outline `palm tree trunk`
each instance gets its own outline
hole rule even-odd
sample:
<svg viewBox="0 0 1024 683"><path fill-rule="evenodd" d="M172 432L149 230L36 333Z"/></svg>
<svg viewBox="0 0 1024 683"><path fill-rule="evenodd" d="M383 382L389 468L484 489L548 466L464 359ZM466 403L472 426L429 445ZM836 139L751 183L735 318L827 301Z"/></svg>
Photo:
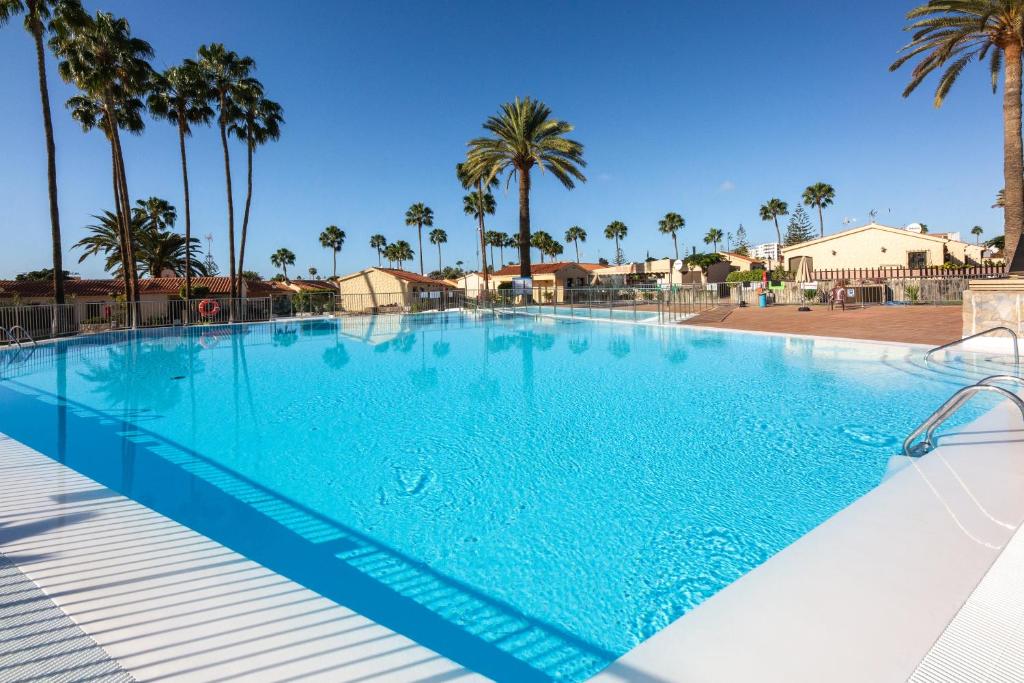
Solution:
<svg viewBox="0 0 1024 683"><path fill-rule="evenodd" d="M126 169L119 134L119 124L112 94L108 89L104 96L104 106L108 121L108 133L112 142L114 162L118 184L124 261L122 265L125 275L127 298L130 303L132 328L138 325L138 276L134 253L133 237L131 227L132 218L129 193L126 178Z"/></svg>
<svg viewBox="0 0 1024 683"><path fill-rule="evenodd" d="M776 215L774 218L775 229L776 227L778 250L778 264L781 268L783 262L782 253L782 241L780 228L778 222L778 218Z"/></svg>
<svg viewBox="0 0 1024 683"><path fill-rule="evenodd" d="M117 220L119 261L121 265L121 277L125 288L126 296L128 291L127 276L127 260L124 247L125 243L122 227L120 195L119 175L116 156L114 149L112 140L110 140L111 146L111 164L114 201L114 212Z"/></svg>
<svg viewBox="0 0 1024 683"><path fill-rule="evenodd" d="M580 261L578 246L578 240L573 239L576 255L576 262L579 263Z"/></svg>
<svg viewBox="0 0 1024 683"><path fill-rule="evenodd" d="M425 271L423 263L423 255L422 232L422 221L418 225L418 234L419 256L420 267L421 271L420 275L424 275Z"/></svg>
<svg viewBox="0 0 1024 683"><path fill-rule="evenodd" d="M819 203L818 207L819 215L820 237L824 238L823 217L823 212L822 205Z"/></svg>
<svg viewBox="0 0 1024 683"><path fill-rule="evenodd" d="M1004 251L1006 255L1007 271L1011 273L1024 274L1024 250L1019 248L1024 224L1024 159L1022 151L1021 112L1021 79L1022 57L1020 44L1012 42L1005 47L1004 85L1004 181L1005 185L1004 206L1004 228L1005 240Z"/></svg>
<svg viewBox="0 0 1024 683"><path fill-rule="evenodd" d="M504 243L500 243L502 244L499 244L499 257L502 268L504 265L504 257L503 255Z"/></svg>
<svg viewBox="0 0 1024 683"><path fill-rule="evenodd" d="M379 247L377 248L378 260L378 267L381 267L382 265L381 251Z"/></svg>
<svg viewBox="0 0 1024 683"><path fill-rule="evenodd" d="M64 283L62 257L61 234L57 196L57 187L54 138L46 74L41 22L33 20L32 32L36 52L39 86L42 108L47 159L47 171L52 250L54 297L55 304L65 304ZM30 0L27 7L29 16L36 16L36 6L39 0Z"/></svg>
<svg viewBox="0 0 1024 683"><path fill-rule="evenodd" d="M190 200L185 139L185 128L186 124L183 114L179 111L178 120L179 144L182 170L184 197L185 225L185 297L186 301L191 299L192 295L191 233ZM183 318L187 324L189 315L188 316L189 306L185 304Z"/></svg>
<svg viewBox="0 0 1024 683"><path fill-rule="evenodd" d="M249 220L253 183L253 145L250 133L247 143L247 191L243 217L238 263L239 293L241 290L242 274L244 270L244 260L247 236L247 227Z"/></svg>
<svg viewBox="0 0 1024 683"><path fill-rule="evenodd" d="M230 296L232 300L229 313L233 321L234 300L237 296L236 266L235 251L233 204L233 197L228 143L227 139L225 114L224 110L225 106L223 94L220 99L220 107L219 126L224 160L227 198L229 243L229 278Z"/></svg>
<svg viewBox="0 0 1024 683"><path fill-rule="evenodd" d="M337 275L336 270L336 260L337 250L332 248L332 276L336 279Z"/></svg>
<svg viewBox="0 0 1024 683"><path fill-rule="evenodd" d="M489 284L489 275L486 251L485 235L484 202L484 197L483 184L482 180L478 180L477 184L478 202L478 210L477 214L478 220L478 229L480 245L481 261L484 283L484 289L485 293L489 293L490 289ZM493 258L491 264L493 267Z"/></svg>
<svg viewBox="0 0 1024 683"><path fill-rule="evenodd" d="M520 262L520 277L531 277L531 268L530 239L531 235L529 198L530 188L530 171L527 167L523 169L517 169L519 173L519 240Z"/></svg>
<svg viewBox="0 0 1024 683"><path fill-rule="evenodd" d="M677 237L675 233L672 234L674 247L675 256L675 260L679 261L679 255L678 248Z"/></svg>
<svg viewBox="0 0 1024 683"><path fill-rule="evenodd" d="M615 261L616 265L620 265L620 260L619 240L617 234L615 237Z"/></svg>
<svg viewBox="0 0 1024 683"><path fill-rule="evenodd" d="M439 265L439 269L437 270L441 271L442 269L441 243L438 243L438 251Z"/></svg>

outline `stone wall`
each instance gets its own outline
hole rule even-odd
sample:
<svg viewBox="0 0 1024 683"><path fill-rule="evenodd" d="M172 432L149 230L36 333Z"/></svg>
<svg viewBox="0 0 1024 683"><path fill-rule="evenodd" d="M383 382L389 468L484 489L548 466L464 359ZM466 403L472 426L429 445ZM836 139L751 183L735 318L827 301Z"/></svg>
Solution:
<svg viewBox="0 0 1024 683"><path fill-rule="evenodd" d="M964 292L963 311L963 336L967 336L1002 326L1008 327L1020 336L1024 337L1024 280L1009 280L972 281L968 289ZM1012 349L1009 335L1003 334L999 335L993 334L991 339L981 340L971 346L980 350L1003 350L1009 353Z"/></svg>

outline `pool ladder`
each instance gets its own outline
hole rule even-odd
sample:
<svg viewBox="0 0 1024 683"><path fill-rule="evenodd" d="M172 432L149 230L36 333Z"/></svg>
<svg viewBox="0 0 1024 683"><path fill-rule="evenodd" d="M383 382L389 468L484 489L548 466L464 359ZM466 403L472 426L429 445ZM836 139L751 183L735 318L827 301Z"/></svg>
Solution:
<svg viewBox="0 0 1024 683"><path fill-rule="evenodd" d="M19 349L23 347L21 341L30 341L34 347L39 345L30 334L21 325L16 325L10 328L6 328L0 327L0 342L5 338L11 343L18 347Z"/></svg>
<svg viewBox="0 0 1024 683"><path fill-rule="evenodd" d="M993 393L1000 397L1011 401L1020 411L1024 419L1024 401L1016 394L995 384L999 382L1016 382L1024 387L1024 378L1013 375L994 375L985 378L974 384L962 388L955 393L903 441L903 455L910 457L920 457L934 448L934 436L937 429L968 401L979 393ZM923 434L924 438L918 445L913 444Z"/></svg>
<svg viewBox="0 0 1024 683"><path fill-rule="evenodd" d="M1008 333L1013 340L1014 358L1014 365L1019 366L1020 362L1019 345L1019 341L1017 333L1009 327L1003 326L997 326L969 336L933 348L926 353L925 358L926 361L935 353L949 348L967 341L999 331L1004 331Z"/></svg>

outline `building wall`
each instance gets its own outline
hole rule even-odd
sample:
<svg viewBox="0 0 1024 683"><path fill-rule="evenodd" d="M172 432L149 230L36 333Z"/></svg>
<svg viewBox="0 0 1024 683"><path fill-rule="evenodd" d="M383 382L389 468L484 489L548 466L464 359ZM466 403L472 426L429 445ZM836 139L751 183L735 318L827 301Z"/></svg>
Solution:
<svg viewBox="0 0 1024 683"><path fill-rule="evenodd" d="M926 266L941 266L944 262L944 240L900 230L869 229L849 234L840 235L832 239L818 240L812 243L785 248L783 256L789 269L796 266L794 259L798 257L812 257L812 269L872 268L889 267L908 267L910 252L925 252Z"/></svg>

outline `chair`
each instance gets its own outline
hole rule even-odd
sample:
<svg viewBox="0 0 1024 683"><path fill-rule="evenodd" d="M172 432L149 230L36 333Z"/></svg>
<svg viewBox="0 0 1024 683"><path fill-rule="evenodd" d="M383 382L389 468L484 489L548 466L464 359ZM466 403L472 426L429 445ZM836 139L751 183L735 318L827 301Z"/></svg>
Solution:
<svg viewBox="0 0 1024 683"><path fill-rule="evenodd" d="M830 310L834 310L835 305L840 305L842 310L845 311L845 305L847 297L847 293L845 288L840 286L836 286L829 292L829 302Z"/></svg>

